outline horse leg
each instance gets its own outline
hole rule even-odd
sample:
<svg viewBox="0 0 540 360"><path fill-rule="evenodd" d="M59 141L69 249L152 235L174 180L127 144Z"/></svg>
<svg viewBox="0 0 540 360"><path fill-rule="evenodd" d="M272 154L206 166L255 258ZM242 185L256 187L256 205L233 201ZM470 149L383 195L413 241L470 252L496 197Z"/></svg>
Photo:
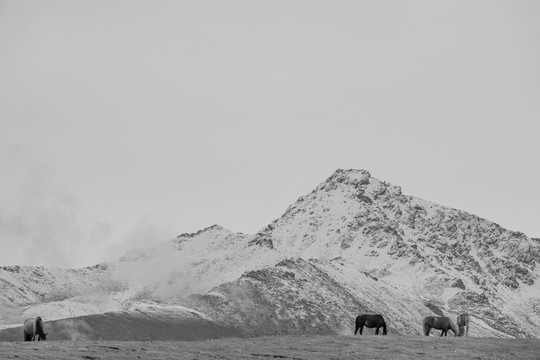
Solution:
<svg viewBox="0 0 540 360"><path fill-rule="evenodd" d="M354 336L355 335L356 335L358 331L360 326L358 325L360 324L356 323L355 328Z"/></svg>
<svg viewBox="0 0 540 360"><path fill-rule="evenodd" d="M365 325L361 325L360 328L360 335L362 335L363 330L364 326Z"/></svg>
<svg viewBox="0 0 540 360"><path fill-rule="evenodd" d="M375 335L379 335L379 327L377 327L376 330Z"/></svg>

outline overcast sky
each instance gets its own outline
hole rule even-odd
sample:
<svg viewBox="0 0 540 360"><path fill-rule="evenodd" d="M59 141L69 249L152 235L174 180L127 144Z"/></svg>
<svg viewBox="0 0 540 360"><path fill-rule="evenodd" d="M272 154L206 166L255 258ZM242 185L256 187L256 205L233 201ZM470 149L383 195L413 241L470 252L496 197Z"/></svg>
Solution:
<svg viewBox="0 0 540 360"><path fill-rule="evenodd" d="M191 232L216 223L234 231L254 233L279 216L300 196L310 191L338 168L366 169L376 178L401 186L404 193L467 211L533 237L540 237L540 1L190 1L0 1L0 265L87 266L117 256L128 246L162 242L182 232Z"/></svg>

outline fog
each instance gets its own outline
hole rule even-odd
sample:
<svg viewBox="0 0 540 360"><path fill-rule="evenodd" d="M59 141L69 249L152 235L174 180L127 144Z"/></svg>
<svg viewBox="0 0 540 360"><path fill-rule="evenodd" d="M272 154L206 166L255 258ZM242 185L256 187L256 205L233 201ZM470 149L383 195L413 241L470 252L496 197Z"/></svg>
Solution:
<svg viewBox="0 0 540 360"><path fill-rule="evenodd" d="M193 232L215 223L237 232L254 233L279 216L300 196L307 193L339 168L367 169L375 177L402 187L403 193L469 212L531 237L540 237L540 169L538 165L540 122L540 42L539 1L347 1L336 3L316 1L216 2L138 1L0 1L0 264L80 267L118 257L133 245L162 243L179 233Z"/></svg>

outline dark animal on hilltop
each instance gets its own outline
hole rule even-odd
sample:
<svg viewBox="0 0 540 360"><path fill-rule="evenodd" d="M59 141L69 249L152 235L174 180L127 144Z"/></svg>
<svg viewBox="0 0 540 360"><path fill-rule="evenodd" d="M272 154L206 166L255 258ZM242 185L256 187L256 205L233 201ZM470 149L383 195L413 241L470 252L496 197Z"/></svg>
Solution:
<svg viewBox="0 0 540 360"><path fill-rule="evenodd" d="M447 332L451 329L454 333L454 336L458 336L459 330L457 326L450 318L446 317L439 317L429 316L424 319L423 326L424 333L427 337L433 327L438 330L442 330L440 337L441 336L447 336Z"/></svg>
<svg viewBox="0 0 540 360"><path fill-rule="evenodd" d="M34 341L37 334L38 337L37 341L44 340L45 342L47 333L44 332L43 322L42 318L38 316L39 317L26 319L23 326L24 341Z"/></svg>
<svg viewBox="0 0 540 360"><path fill-rule="evenodd" d="M465 313L458 315L457 320L457 325L459 329L459 336L464 336L468 337L469 329L470 318L469 314Z"/></svg>
<svg viewBox="0 0 540 360"><path fill-rule="evenodd" d="M354 331L355 336L360 329L360 335L362 335L363 327L365 326L368 328L376 328L375 335L379 335L379 328L383 327L383 335L387 335L387 329L386 324L382 315L378 315L362 314L356 318L355 333Z"/></svg>

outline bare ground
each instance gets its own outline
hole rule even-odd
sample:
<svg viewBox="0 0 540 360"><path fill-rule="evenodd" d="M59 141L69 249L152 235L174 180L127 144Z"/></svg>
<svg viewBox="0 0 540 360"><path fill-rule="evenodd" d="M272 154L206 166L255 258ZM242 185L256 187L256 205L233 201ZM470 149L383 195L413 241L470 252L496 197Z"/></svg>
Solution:
<svg viewBox="0 0 540 360"><path fill-rule="evenodd" d="M63 341L31 342L0 342L0 358L5 359L85 359L89 360L104 359L261 359L428 359L447 359L451 358L468 359L540 359L540 340L536 339L455 338L451 337L446 338L417 336L366 336L273 336L253 338L227 338L199 341Z"/></svg>

